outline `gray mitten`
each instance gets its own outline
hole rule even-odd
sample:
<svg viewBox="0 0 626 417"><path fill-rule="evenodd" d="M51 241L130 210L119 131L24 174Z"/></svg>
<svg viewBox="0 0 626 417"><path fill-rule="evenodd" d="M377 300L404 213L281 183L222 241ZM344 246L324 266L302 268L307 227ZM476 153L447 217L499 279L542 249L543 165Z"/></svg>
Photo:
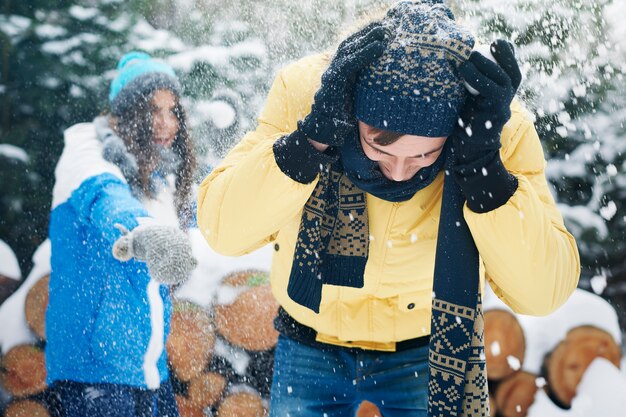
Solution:
<svg viewBox="0 0 626 417"><path fill-rule="evenodd" d="M198 263L193 256L190 242L188 236L176 227L160 225L140 225L129 232L124 226L117 224L115 226L124 233L115 243L113 247L113 256L120 261L127 261L134 257L137 260L146 262L151 277L158 282L168 285L178 284L184 282Z"/></svg>

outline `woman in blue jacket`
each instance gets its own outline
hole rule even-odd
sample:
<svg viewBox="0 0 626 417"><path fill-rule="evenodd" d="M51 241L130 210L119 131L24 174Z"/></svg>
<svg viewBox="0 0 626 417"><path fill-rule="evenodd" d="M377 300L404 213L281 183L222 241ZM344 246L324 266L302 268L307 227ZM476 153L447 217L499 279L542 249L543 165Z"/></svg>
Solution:
<svg viewBox="0 0 626 417"><path fill-rule="evenodd" d="M168 377L165 345L170 323L171 303L168 286L183 281L195 265L187 235L181 229L190 217L189 197L195 160L180 98L180 86L172 68L144 53L132 52L122 57L117 66L117 74L110 87L110 113L96 118L93 122L74 125L64 132L65 146L56 168L49 236L52 244L50 294L46 325L47 338L46 357L48 383L58 392L66 416L179 416Z"/></svg>

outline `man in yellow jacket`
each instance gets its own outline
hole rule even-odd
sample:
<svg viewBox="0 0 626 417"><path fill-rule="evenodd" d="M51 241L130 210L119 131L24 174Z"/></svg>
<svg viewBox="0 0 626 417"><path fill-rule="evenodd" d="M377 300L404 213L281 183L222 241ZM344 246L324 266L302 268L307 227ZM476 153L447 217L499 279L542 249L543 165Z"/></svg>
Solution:
<svg viewBox="0 0 626 417"><path fill-rule="evenodd" d="M248 133L201 185L198 208L199 227L212 248L227 255L241 255L272 242L275 250L271 275L273 292L281 306L275 325L281 334L276 351L270 409L271 416L352 416L362 399L375 403L385 417L418 416L488 416L480 292L485 276L498 296L518 313L546 315L563 303L576 287L580 268L577 249L547 188L541 144L527 113L513 98L522 78L510 43L501 40L490 45L495 62L474 51L473 35L456 23L449 9L436 1L420 2L402 1L391 8L382 20L373 23L343 41L332 58L309 56L283 69L276 78L255 131ZM477 94L468 94L465 83Z"/></svg>

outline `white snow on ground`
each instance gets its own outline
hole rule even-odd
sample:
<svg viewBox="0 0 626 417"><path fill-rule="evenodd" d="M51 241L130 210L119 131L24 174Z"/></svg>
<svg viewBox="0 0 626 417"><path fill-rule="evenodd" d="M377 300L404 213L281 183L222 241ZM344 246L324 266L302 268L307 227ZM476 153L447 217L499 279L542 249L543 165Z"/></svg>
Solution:
<svg viewBox="0 0 626 417"><path fill-rule="evenodd" d="M25 302L28 291L39 279L50 272L50 258L51 250L50 241L46 239L35 252L33 256L33 260L34 266L26 279L23 283L0 307L0 352L5 353L9 351L12 347L22 344L31 344L36 342L37 338L28 326L25 315Z"/></svg>
<svg viewBox="0 0 626 417"><path fill-rule="evenodd" d="M1 240L0 241L0 275L12 279L19 281L21 278L21 271L16 257L13 251L8 244Z"/></svg>
<svg viewBox="0 0 626 417"><path fill-rule="evenodd" d="M527 417L575 417L569 410L564 410L555 405L545 392L542 390L538 390L535 396L534 401L527 413ZM576 417L588 417L586 416L580 416L576 415Z"/></svg>

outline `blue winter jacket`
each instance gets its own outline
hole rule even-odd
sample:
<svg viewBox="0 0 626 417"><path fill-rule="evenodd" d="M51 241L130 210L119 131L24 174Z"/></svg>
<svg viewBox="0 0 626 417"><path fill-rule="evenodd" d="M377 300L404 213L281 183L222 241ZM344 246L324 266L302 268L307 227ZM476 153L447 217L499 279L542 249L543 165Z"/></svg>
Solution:
<svg viewBox="0 0 626 417"><path fill-rule="evenodd" d="M92 123L77 124L65 131L65 148L57 166L49 233L52 246L49 302L46 321L46 362L48 384L62 379L90 383L113 383L155 389L168 378L165 345L170 323L171 305L168 289L150 278L146 264L133 260L123 263L112 257L112 245L122 234L114 225L118 223L131 230L142 222L150 220L147 211L139 201L134 198L119 168L102 158L102 147Z"/></svg>

